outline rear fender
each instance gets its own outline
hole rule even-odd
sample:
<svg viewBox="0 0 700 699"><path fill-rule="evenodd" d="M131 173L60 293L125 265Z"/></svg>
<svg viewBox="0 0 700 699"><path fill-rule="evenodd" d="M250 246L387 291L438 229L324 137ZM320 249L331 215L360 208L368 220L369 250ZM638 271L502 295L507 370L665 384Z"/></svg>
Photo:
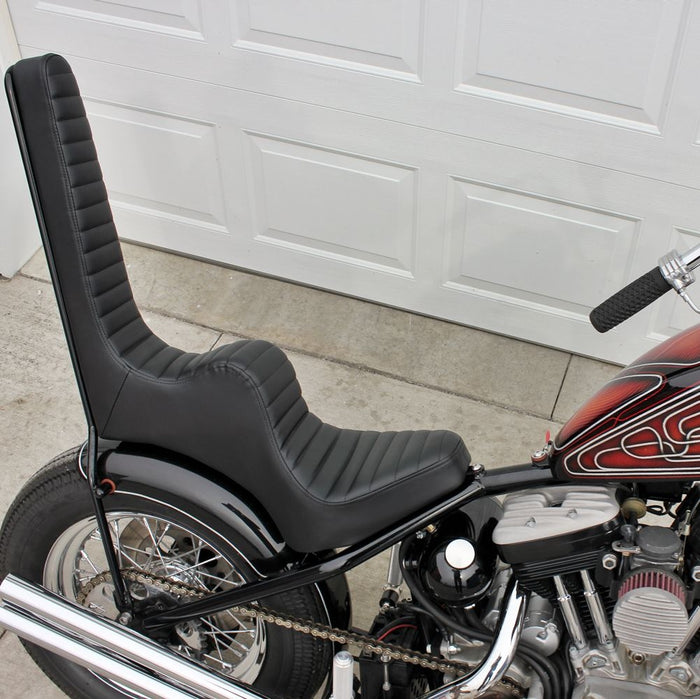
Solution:
<svg viewBox="0 0 700 699"><path fill-rule="evenodd" d="M199 463L181 455L150 446L121 443L101 443L99 460L100 472L115 483L117 493L130 493L165 503L205 522L217 522L217 533L227 539L261 577L270 577L288 568L317 562L318 556L300 553L288 546L267 513L251 495L224 477ZM347 582L344 575L315 584L322 597L331 625L346 628L350 625L350 600Z"/></svg>

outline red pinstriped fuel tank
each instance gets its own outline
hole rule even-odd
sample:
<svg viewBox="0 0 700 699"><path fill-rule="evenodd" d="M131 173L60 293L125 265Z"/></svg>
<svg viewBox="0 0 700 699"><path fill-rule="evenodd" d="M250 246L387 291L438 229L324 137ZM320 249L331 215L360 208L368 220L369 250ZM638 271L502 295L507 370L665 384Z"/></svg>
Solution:
<svg viewBox="0 0 700 699"><path fill-rule="evenodd" d="M671 338L629 365L581 407L563 427L554 440L554 467L558 477L572 479L621 480L669 479L673 480L700 479L700 324Z"/></svg>

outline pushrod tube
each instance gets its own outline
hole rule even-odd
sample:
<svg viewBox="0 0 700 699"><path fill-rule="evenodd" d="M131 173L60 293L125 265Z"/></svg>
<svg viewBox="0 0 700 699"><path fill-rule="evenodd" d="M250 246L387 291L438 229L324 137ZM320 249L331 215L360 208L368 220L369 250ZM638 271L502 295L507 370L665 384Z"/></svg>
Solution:
<svg viewBox="0 0 700 699"><path fill-rule="evenodd" d="M319 562L280 574L274 577L248 583L237 588L182 605L174 609L147 616L143 621L144 629L152 630L223 611L233 606L246 604L257 600L328 579L345 572L361 564L410 535L480 496L516 490L538 484L553 483L554 479L550 471L534 468L530 463L496 470L492 473L481 473L466 488L376 536L353 545Z"/></svg>
<svg viewBox="0 0 700 699"><path fill-rule="evenodd" d="M554 581L557 593L557 597L573 646L578 650L584 650L588 648L586 637L573 601L561 576L554 576Z"/></svg>
<svg viewBox="0 0 700 699"><path fill-rule="evenodd" d="M581 575L584 591L584 598L587 604L595 628L599 643L609 648L614 648L614 636L612 630L608 621L606 612L592 578L588 570L582 570L580 574Z"/></svg>

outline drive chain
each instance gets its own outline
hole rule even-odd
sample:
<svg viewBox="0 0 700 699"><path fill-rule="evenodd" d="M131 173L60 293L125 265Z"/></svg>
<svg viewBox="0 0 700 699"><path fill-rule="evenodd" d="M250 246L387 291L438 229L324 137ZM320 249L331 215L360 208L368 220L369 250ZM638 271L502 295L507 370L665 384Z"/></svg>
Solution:
<svg viewBox="0 0 700 699"><path fill-rule="evenodd" d="M399 661L425 669L458 676L470 671L475 665L459 661L451 661L393 644L382 642L369 635L336 628L315 622L300 619L256 605L247 606L237 605L226 609L232 614L251 618L340 645L352 645L367 653L379 656L382 662ZM208 596L209 592L140 571L126 569L121 572L125 581L153 587L164 593L198 600ZM101 584L112 584L111 572L104 572L95 576L82 586L76 598L77 604L84 605L89 593ZM519 687L503 679L496 686L509 692L514 699L523 696Z"/></svg>

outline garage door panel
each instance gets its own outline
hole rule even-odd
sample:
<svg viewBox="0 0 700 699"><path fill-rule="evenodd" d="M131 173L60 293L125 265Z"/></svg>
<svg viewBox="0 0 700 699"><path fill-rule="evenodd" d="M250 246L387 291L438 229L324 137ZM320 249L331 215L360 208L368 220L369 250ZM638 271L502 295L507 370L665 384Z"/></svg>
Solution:
<svg viewBox="0 0 700 699"><path fill-rule="evenodd" d="M339 152L301 142L293 142L248 132L251 198L253 209L254 239L262 243L285 247L296 252L331 258L351 264L410 277L413 273L416 227L416 170L412 168L359 155Z"/></svg>
<svg viewBox="0 0 700 699"><path fill-rule="evenodd" d="M559 202L535 195L451 178L452 197L448 208L447 283L451 288L461 285L465 291L471 289L573 312L585 317L604 295L623 286L640 227L639 219L581 207L569 202ZM582 271L586 269L586 284L575 283Z"/></svg>
<svg viewBox="0 0 700 699"><path fill-rule="evenodd" d="M419 80L422 45L425 0L386 0L382 2L360 0L350 3L340 0L326 0L322 3L304 2L296 3L293 12L288 12L288 0L237 0L233 17L233 46L303 60L411 80Z"/></svg>
<svg viewBox="0 0 700 699"><path fill-rule="evenodd" d="M463 3L459 24L457 91L548 109L568 115L590 112L590 118L617 123L620 119L638 123L637 128L647 132L652 125L658 133L678 58L686 5L659 0L633 4L591 0L575 3L546 0L524 3L511 0Z"/></svg>
<svg viewBox="0 0 700 699"><path fill-rule="evenodd" d="M57 3L50 0L40 0L35 4L38 11L71 17L80 20L96 21L123 27L175 35L188 39L204 39L203 33L201 0L121 0L113 2L109 0L61 0Z"/></svg>
<svg viewBox="0 0 700 699"><path fill-rule="evenodd" d="M215 230L225 231L224 197L218 163L219 152L215 125L126 105L86 100L86 105L111 201L115 208L133 208L163 217L190 220L196 225L211 225Z"/></svg>
<svg viewBox="0 0 700 699"><path fill-rule="evenodd" d="M223 260L231 254L232 242L230 234L219 227L204 224L188 219L183 219L170 215L164 215L160 212L151 208L134 205L116 204L113 208L113 216L120 235L124 240L172 251L194 257ZM203 249L207 251L206 255L202 254Z"/></svg>

